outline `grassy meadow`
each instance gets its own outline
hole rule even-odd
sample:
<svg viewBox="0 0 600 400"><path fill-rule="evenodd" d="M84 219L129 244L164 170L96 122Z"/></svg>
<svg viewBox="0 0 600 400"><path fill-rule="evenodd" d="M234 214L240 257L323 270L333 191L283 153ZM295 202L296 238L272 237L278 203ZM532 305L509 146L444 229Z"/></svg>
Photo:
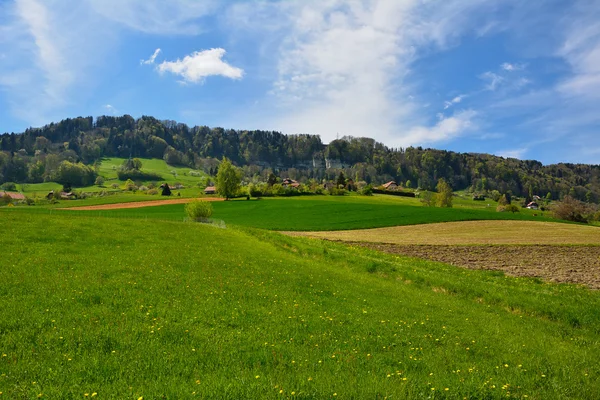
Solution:
<svg viewBox="0 0 600 400"><path fill-rule="evenodd" d="M286 236L252 228L219 228L202 224L155 220L101 218L81 212L32 213L25 209L0 209L0 222L3 263L0 274L0 397L15 399L48 398L150 399L215 398L311 398L490 399L511 398L528 399L593 398L600 392L600 312L600 293L575 286L547 284L535 279L509 278L498 272L466 270L443 264L385 254L340 244Z"/></svg>
<svg viewBox="0 0 600 400"><path fill-rule="evenodd" d="M456 221L475 220L526 220L545 221L549 219L540 215L534 216L530 213L501 213L488 209L424 207L414 203L414 198L409 201L389 196L375 196L371 197L359 196L306 196L304 197L253 199L249 201L240 199L232 201L213 203L214 213L212 218L224 221L229 224L272 230L293 231L346 230ZM84 212L90 215L120 218L133 218L175 220L182 221L185 217L184 206L180 204L133 209L90 211L67 211L71 212ZM71 202L67 205L84 205L83 203ZM92 205L89 200L85 205ZM93 201L100 203L101 199ZM62 201L61 206L67 203Z"/></svg>
<svg viewBox="0 0 600 400"><path fill-rule="evenodd" d="M182 196L188 197L197 196L202 192L197 184L205 184L207 175L202 171L194 170L188 167L177 167L168 165L163 159L151 159L141 158L142 164L142 171L160 175L162 178L159 182L167 182L171 184L178 182L186 187L180 190ZM117 183L122 189L125 182L118 180L117 171L126 158L114 158L105 158L101 160L98 170L98 175L103 177L106 180L103 186L94 185L85 187L74 187L73 189L77 191L93 193L103 191L108 192L115 191L110 185ZM62 185L55 182L44 182L44 183L17 185L19 191L29 196L44 196L52 190L56 191L61 190ZM190 175L191 170L201 176L194 176ZM146 181L142 184L149 184L151 181ZM146 196L139 192L138 196Z"/></svg>

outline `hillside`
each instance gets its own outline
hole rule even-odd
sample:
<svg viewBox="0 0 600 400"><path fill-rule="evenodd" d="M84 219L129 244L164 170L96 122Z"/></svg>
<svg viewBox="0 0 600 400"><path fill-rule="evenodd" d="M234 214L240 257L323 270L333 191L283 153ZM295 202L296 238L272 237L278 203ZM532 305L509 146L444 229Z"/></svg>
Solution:
<svg viewBox="0 0 600 400"><path fill-rule="evenodd" d="M0 136L0 182L30 182L60 181L59 169L63 162L91 165L105 157L123 157L162 158L170 165L200 169L210 175L214 175L220 159L225 156L241 167L246 177L264 179L272 172L300 180L333 180L341 172L357 181L378 184L393 179L407 187L433 189L439 178L445 178L455 190L469 189L476 192L497 191L527 197L533 194L558 199L568 194L582 201L598 202L600 198L600 165L566 164L544 165L536 161L524 161L483 154L461 153L417 147L393 149L368 138L345 137L325 145L318 136L305 134L299 135L286 135L270 131L228 130L203 126L192 127L172 121L160 121L151 117L143 117L137 120L125 114L122 118L106 116L68 119L39 128L31 128L20 134L4 134ZM90 177L81 185L85 187L93 176L93 171L85 171Z"/></svg>
<svg viewBox="0 0 600 400"><path fill-rule="evenodd" d="M600 293L569 285L542 284L538 279L511 278L494 271L471 271L447 265L380 253L346 245L289 237L253 229L220 228L191 223L102 218L85 215L43 214L17 208L0 210L0 228L4 233L2 244L8 263L1 269L0 350L0 391L8 398L236 398L534 398L594 398L599 391L598 343Z"/></svg>

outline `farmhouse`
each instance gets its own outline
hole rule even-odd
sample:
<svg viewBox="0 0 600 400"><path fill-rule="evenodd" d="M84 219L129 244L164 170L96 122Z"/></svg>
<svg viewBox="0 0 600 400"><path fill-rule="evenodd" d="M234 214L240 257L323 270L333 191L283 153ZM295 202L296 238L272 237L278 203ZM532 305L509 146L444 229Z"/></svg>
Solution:
<svg viewBox="0 0 600 400"><path fill-rule="evenodd" d="M533 202L528 203L526 207L526 208L536 210L540 207L539 206L536 202L531 201Z"/></svg>
<svg viewBox="0 0 600 400"><path fill-rule="evenodd" d="M282 184L283 187L289 187L287 186L294 187L298 187L299 185L297 181L289 178L285 178L287 179L283 179Z"/></svg>
<svg viewBox="0 0 600 400"><path fill-rule="evenodd" d="M383 185L383 188L386 190L397 190L398 188L398 186L396 182L394 181L389 181Z"/></svg>
<svg viewBox="0 0 600 400"><path fill-rule="evenodd" d="M214 194L216 193L216 189L215 186L209 186L205 188L204 193L208 195L210 194Z"/></svg>
<svg viewBox="0 0 600 400"><path fill-rule="evenodd" d="M25 196L23 194L14 192L4 192L0 191L0 197L7 195L13 200L25 200Z"/></svg>
<svg viewBox="0 0 600 400"><path fill-rule="evenodd" d="M61 200L70 200L77 199L77 195L71 192L60 192L59 195ZM55 194L54 190L51 190L46 196L46 197L49 201L50 199L55 198Z"/></svg>

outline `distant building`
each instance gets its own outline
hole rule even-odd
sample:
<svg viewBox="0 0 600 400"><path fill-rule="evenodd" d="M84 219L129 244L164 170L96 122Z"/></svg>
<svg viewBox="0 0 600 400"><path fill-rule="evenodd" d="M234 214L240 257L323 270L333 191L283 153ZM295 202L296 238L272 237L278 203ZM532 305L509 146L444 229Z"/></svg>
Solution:
<svg viewBox="0 0 600 400"><path fill-rule="evenodd" d="M526 208L535 210L539 209L539 205L535 202L529 202L531 203L527 204Z"/></svg>
<svg viewBox="0 0 600 400"><path fill-rule="evenodd" d="M216 188L213 186L209 186L205 188L204 193L208 195L211 194L215 194L216 192Z"/></svg>
<svg viewBox="0 0 600 400"><path fill-rule="evenodd" d="M397 190L398 188L398 186L396 182L394 181L389 181L383 185L383 188L386 190Z"/></svg>
<svg viewBox="0 0 600 400"><path fill-rule="evenodd" d="M25 196L23 194L15 192L4 192L0 191L0 197L7 195L13 200L25 200Z"/></svg>
<svg viewBox="0 0 600 400"><path fill-rule="evenodd" d="M287 178L282 181L282 186L285 187L298 188L300 184L295 180L288 178Z"/></svg>

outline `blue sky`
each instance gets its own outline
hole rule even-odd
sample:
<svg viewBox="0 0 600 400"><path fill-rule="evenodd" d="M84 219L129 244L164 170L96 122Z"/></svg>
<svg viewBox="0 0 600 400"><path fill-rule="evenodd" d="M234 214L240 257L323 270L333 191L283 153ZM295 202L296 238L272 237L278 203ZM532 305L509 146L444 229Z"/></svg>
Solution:
<svg viewBox="0 0 600 400"><path fill-rule="evenodd" d="M304 0L292 1L164 0L0 0L0 132L16 132L69 117L130 114L135 117L146 115L197 125L242 129L272 129L288 134L303 133L320 134L324 142L346 135L372 137L392 147L421 146L465 152L482 152L552 163L561 161L600 164L600 0L552 0L525 2L521 0Z"/></svg>

